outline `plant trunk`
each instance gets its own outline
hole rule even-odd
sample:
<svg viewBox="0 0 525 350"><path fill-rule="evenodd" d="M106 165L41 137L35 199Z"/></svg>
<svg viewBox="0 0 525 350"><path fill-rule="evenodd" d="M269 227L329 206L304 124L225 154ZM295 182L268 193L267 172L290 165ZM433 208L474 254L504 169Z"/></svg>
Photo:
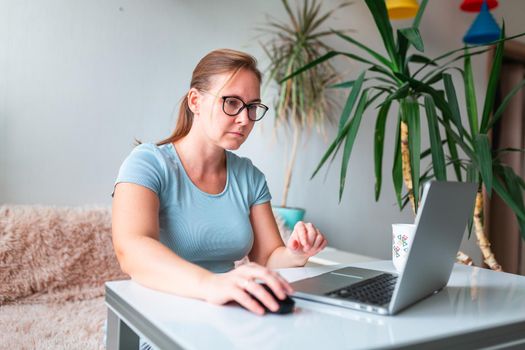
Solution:
<svg viewBox="0 0 525 350"><path fill-rule="evenodd" d="M287 165L285 177L285 181L283 194L281 206L286 207L287 200L289 189L291 184L291 180L294 166L298 147L300 138L300 133L299 126L295 124L296 122L294 121L294 131L293 140L290 158Z"/></svg>
<svg viewBox="0 0 525 350"><path fill-rule="evenodd" d="M480 190L477 194L473 219L474 223L476 236L478 241L478 245L482 253L484 260L484 262L488 265L490 269L497 271L502 271L501 265L496 261L495 257L490 248L491 245L489 241L484 232L483 215L483 195Z"/></svg>
<svg viewBox="0 0 525 350"><path fill-rule="evenodd" d="M461 263L462 264L471 266L474 265L473 261L470 256L461 251L458 251L456 257L457 262Z"/></svg>
<svg viewBox="0 0 525 350"><path fill-rule="evenodd" d="M402 161L402 168L403 178L408 194L412 209L414 214L416 214L415 209L415 205L413 191L413 186L411 172L410 157L408 139L408 127L407 122L401 121L401 126L400 130L401 134L400 136Z"/></svg>

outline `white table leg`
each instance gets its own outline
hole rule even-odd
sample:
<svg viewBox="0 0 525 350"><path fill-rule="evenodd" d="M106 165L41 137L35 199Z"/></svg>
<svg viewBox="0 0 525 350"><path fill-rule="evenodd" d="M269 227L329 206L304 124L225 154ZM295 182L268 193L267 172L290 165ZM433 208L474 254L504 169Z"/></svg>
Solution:
<svg viewBox="0 0 525 350"><path fill-rule="evenodd" d="M108 307L108 323L106 333L107 334L106 347L109 350L139 349L139 336L123 321Z"/></svg>

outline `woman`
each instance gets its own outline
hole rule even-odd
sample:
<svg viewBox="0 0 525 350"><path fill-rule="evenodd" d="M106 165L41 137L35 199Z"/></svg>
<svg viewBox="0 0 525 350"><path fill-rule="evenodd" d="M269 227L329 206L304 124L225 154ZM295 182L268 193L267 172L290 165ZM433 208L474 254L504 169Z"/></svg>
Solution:
<svg viewBox="0 0 525 350"><path fill-rule="evenodd" d="M210 52L197 65L192 76L191 86L181 105L176 129L169 138L156 144L142 144L136 147L121 166L114 190L113 209L113 241L117 257L123 270L139 283L151 288L183 296L202 299L215 304L224 304L233 300L256 314L264 314L264 310L249 294L258 299L274 312L278 307L277 301L255 281L261 281L269 285L278 298L283 299L294 290L273 268L303 266L309 257L319 252L326 244L324 237L312 224L300 222L296 225L286 247L282 242L270 205L271 198L264 176L248 159L239 157L227 150L237 150L248 137L256 121L263 117L268 108L261 103L260 96L261 75L253 57L241 52L224 49ZM248 255L250 263L234 268L234 262Z"/></svg>

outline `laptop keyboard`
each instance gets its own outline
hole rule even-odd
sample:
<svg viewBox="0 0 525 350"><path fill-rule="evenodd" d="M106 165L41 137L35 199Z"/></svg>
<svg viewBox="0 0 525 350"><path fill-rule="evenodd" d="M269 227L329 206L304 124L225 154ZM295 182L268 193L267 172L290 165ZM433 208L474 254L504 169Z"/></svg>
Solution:
<svg viewBox="0 0 525 350"><path fill-rule="evenodd" d="M347 299L369 304L380 306L390 302L397 280L397 276L395 275L385 273L369 279L351 285L337 290L326 293L327 296Z"/></svg>

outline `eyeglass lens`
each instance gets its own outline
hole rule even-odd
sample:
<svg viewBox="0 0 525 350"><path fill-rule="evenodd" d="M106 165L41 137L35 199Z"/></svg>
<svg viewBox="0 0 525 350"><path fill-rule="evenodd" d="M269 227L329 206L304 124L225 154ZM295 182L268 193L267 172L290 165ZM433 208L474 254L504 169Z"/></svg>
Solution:
<svg viewBox="0 0 525 350"><path fill-rule="evenodd" d="M232 116L238 115L245 106L248 110L248 116L250 120L256 121L261 119L265 115L267 108L261 104L246 104L238 98L234 97L223 97L224 100L223 105L224 112L229 115Z"/></svg>

